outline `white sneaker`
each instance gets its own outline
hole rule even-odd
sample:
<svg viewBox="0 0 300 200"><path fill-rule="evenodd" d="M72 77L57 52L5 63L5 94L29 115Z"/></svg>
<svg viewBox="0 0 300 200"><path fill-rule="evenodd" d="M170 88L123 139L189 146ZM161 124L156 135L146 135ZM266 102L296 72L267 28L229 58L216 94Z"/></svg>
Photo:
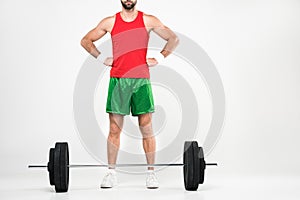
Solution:
<svg viewBox="0 0 300 200"><path fill-rule="evenodd" d="M115 170L111 169L110 168L104 177L103 180L101 184L101 188L111 188L117 185L117 179Z"/></svg>
<svg viewBox="0 0 300 200"><path fill-rule="evenodd" d="M146 183L146 187L149 189L157 189L159 186L158 180L154 171L152 170L148 170L147 174Z"/></svg>

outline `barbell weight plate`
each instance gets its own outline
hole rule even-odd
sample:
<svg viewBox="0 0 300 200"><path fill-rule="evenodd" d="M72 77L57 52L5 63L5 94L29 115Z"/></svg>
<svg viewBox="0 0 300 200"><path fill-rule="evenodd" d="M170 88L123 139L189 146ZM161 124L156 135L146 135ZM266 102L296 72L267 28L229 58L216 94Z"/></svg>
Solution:
<svg viewBox="0 0 300 200"><path fill-rule="evenodd" d="M68 168L69 162L69 156L68 145L65 141L64 143L57 143L55 144L54 155L54 174L55 190L57 193L66 192L68 191L69 179L69 166Z"/></svg>
<svg viewBox="0 0 300 200"><path fill-rule="evenodd" d="M199 185L201 170L200 166L199 151L199 147L197 142L195 141L192 142L193 147L193 151L194 165L193 164L194 169L194 173L195 179L194 181ZM198 189L198 186L197 187Z"/></svg>
<svg viewBox="0 0 300 200"><path fill-rule="evenodd" d="M195 144L198 146L197 142L195 143L195 141L186 141L184 144L184 151L183 158L184 168L183 166L184 179L185 189L189 191L195 191L198 189L199 177L199 173L196 177L195 164L195 158L194 154L195 154L194 150Z"/></svg>
<svg viewBox="0 0 300 200"><path fill-rule="evenodd" d="M49 155L49 161L47 167L49 175L50 185L55 185L54 178L54 148L50 148Z"/></svg>
<svg viewBox="0 0 300 200"><path fill-rule="evenodd" d="M204 179L206 164L204 159L204 155L203 148L201 147L197 148L199 149L198 153L200 166L199 169L199 184L203 184L204 183Z"/></svg>

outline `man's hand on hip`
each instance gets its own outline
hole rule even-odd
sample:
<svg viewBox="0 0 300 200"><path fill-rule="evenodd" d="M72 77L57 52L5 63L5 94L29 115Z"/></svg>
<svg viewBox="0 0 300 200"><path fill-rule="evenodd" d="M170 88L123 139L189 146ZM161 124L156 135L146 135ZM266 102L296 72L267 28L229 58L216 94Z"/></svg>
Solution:
<svg viewBox="0 0 300 200"><path fill-rule="evenodd" d="M97 58L97 61L107 66L112 66L113 62L113 57L107 57L105 58L101 55L103 54L99 54Z"/></svg>
<svg viewBox="0 0 300 200"><path fill-rule="evenodd" d="M149 67L152 67L158 64L158 61L154 58L147 58L147 63Z"/></svg>
<svg viewBox="0 0 300 200"><path fill-rule="evenodd" d="M112 66L113 62L113 57L108 57L104 60L103 64L107 66Z"/></svg>
<svg viewBox="0 0 300 200"><path fill-rule="evenodd" d="M147 63L149 67L150 67L154 66L158 64L162 64L164 62L165 58L163 54L161 53L157 53L159 52L155 53L154 57L150 58L147 58Z"/></svg>

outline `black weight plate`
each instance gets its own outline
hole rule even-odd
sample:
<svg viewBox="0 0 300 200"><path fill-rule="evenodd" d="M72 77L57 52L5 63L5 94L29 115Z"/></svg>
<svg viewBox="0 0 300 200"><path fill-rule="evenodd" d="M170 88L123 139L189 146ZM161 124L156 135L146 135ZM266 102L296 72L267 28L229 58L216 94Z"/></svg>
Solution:
<svg viewBox="0 0 300 200"><path fill-rule="evenodd" d="M49 155L49 160L47 168L49 173L50 186L51 185L55 185L54 178L54 148L50 148Z"/></svg>
<svg viewBox="0 0 300 200"><path fill-rule="evenodd" d="M68 168L69 162L69 157L68 144L66 143L57 143L55 144L54 157L54 175L55 189L57 193L66 192L68 191L69 177L69 166Z"/></svg>
<svg viewBox="0 0 300 200"><path fill-rule="evenodd" d="M184 163L183 171L184 175L184 179L185 189L189 191L196 191L198 188L198 180L199 178L195 176L194 157L194 149L193 147L195 146L194 141L186 141L184 145L183 163ZM197 143L196 144L198 147Z"/></svg>
<svg viewBox="0 0 300 200"><path fill-rule="evenodd" d="M201 171L200 168L199 150L199 147L197 141L193 141L192 143L193 147L192 145L193 151L193 157L194 161L193 165L194 169L194 179L195 179L194 181L198 184L199 184L200 172Z"/></svg>
<svg viewBox="0 0 300 200"><path fill-rule="evenodd" d="M203 184L204 183L204 179L206 164L205 162L203 148L201 147L199 147L199 156L200 168L199 172L200 170L199 179L199 184Z"/></svg>

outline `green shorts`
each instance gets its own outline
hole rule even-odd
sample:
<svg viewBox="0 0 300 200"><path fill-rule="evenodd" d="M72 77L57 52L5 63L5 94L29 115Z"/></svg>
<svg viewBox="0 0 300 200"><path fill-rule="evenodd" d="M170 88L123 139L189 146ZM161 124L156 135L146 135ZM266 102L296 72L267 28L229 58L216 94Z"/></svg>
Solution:
<svg viewBox="0 0 300 200"><path fill-rule="evenodd" d="M154 107L154 103L151 85L150 80L145 78L119 78L111 77L110 79L107 98L106 111L108 113L112 113L124 115L129 115L131 109L132 116L136 116L142 114L153 112L155 111Z"/></svg>

